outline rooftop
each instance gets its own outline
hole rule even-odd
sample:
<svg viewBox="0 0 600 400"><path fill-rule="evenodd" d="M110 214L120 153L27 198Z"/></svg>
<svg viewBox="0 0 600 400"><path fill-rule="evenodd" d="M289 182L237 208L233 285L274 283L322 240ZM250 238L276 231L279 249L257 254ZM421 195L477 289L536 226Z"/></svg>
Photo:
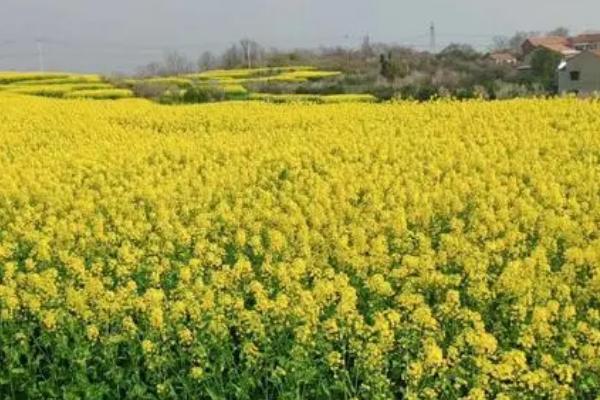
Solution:
<svg viewBox="0 0 600 400"><path fill-rule="evenodd" d="M516 57L512 54L508 52L494 52L490 54L490 57L496 60L503 61L509 61L516 60Z"/></svg>
<svg viewBox="0 0 600 400"><path fill-rule="evenodd" d="M569 39L565 37L559 36L545 36L541 37L531 37L527 39L532 45L537 47L540 46L563 46L568 47L569 43Z"/></svg>
<svg viewBox="0 0 600 400"><path fill-rule="evenodd" d="M570 41L573 45L580 44L591 43L600 42L600 33L598 32L589 32L591 33L586 33L580 34L571 38L570 37Z"/></svg>
<svg viewBox="0 0 600 400"><path fill-rule="evenodd" d="M559 53L566 56L574 55L579 53L579 51L570 47L567 45L556 43L543 43L538 46Z"/></svg>

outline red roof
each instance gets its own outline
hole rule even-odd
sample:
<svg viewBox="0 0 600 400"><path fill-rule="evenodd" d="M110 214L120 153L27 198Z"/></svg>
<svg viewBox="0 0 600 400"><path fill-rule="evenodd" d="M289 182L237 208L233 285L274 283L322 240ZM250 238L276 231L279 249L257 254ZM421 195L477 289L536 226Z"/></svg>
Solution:
<svg viewBox="0 0 600 400"><path fill-rule="evenodd" d="M568 38L563 37L559 36L544 36L540 37L530 37L523 43L522 47L524 53L528 53L537 48L544 48L557 53L561 54L565 56L570 56L578 53L578 51L572 47L571 48L571 43Z"/></svg>
<svg viewBox="0 0 600 400"><path fill-rule="evenodd" d="M593 43L599 43L600 41L600 33L586 33L571 37L570 42L574 45L578 44Z"/></svg>
<svg viewBox="0 0 600 400"><path fill-rule="evenodd" d="M553 43L544 43L537 46L565 55L569 55L574 54L579 52L573 48L563 44Z"/></svg>
<svg viewBox="0 0 600 400"><path fill-rule="evenodd" d="M494 59L494 60L503 61L516 61L516 58L511 53L505 52L496 52L490 54L490 57Z"/></svg>
<svg viewBox="0 0 600 400"><path fill-rule="evenodd" d="M531 37L527 39L533 46L537 47L544 46L544 47L551 46L563 46L568 47L569 43L569 39L564 37L558 36L545 36L541 37Z"/></svg>

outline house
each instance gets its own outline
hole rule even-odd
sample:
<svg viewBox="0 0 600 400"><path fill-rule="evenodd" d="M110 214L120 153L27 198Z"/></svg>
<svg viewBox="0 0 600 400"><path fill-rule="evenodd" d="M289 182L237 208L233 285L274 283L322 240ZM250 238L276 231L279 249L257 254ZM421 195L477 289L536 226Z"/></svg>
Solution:
<svg viewBox="0 0 600 400"><path fill-rule="evenodd" d="M585 33L569 38L569 46L579 51L590 50L600 50L600 33Z"/></svg>
<svg viewBox="0 0 600 400"><path fill-rule="evenodd" d="M558 68L558 89L560 93L590 94L594 92L600 92L600 50L586 50L577 55L563 61Z"/></svg>
<svg viewBox="0 0 600 400"><path fill-rule="evenodd" d="M571 48L571 43L569 38L557 36L548 36L544 37L531 37L525 40L521 46L523 57L523 62L517 69L524 71L531 69L531 62L534 55L537 51L542 50L550 51L559 55L563 58L567 59L578 54L580 51L572 47Z"/></svg>
<svg viewBox="0 0 600 400"><path fill-rule="evenodd" d="M543 48L564 55L571 54L578 51L571 46L568 38L559 36L545 36L543 37L530 37L524 41L521 47L522 53L525 58L536 50Z"/></svg>
<svg viewBox="0 0 600 400"><path fill-rule="evenodd" d="M516 65L518 61L516 57L512 54L508 52L494 52L489 54L489 58L496 64L499 65Z"/></svg>

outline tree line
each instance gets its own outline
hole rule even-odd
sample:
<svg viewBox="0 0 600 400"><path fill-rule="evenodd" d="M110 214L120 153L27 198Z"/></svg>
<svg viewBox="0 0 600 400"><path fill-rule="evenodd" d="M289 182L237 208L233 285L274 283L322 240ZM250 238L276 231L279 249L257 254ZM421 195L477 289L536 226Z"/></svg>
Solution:
<svg viewBox="0 0 600 400"><path fill-rule="evenodd" d="M528 37L542 35L569 35L564 27L546 33L534 32L517 32L511 37L495 37L488 51L479 51L467 44L451 44L436 54L400 45L372 42L368 36L356 47L323 47L316 49L304 49L284 50L264 47L257 42L247 38L233 44L220 54L207 51L203 53L194 61L184 54L174 51L166 53L162 60L140 67L135 74L141 77L158 76L174 76L220 68L224 69L305 65L313 66L319 69L343 71L342 75L336 78L313 82L294 83L278 82L264 82L251 84L249 89L256 92L310 94L363 93L372 94L383 100L399 97L425 100L435 97L471 98L476 97L491 99L553 94L556 90L555 71L561 57L542 50L532 58L530 70L522 71L513 65L496 63L490 56L490 52L501 50L519 56L521 43Z"/></svg>

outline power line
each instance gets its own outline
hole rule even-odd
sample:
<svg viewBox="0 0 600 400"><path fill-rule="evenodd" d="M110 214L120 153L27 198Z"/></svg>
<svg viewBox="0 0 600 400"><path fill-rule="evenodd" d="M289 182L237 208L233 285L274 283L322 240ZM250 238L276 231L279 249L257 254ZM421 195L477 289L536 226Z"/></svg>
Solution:
<svg viewBox="0 0 600 400"><path fill-rule="evenodd" d="M123 51L147 52L160 51L171 49L190 49L223 47L234 42L230 41L182 42L175 41L170 43L137 43L127 44L118 42L104 41L90 41L85 44L62 39L44 37L35 40L41 42L45 51L50 46L54 47L57 46L65 48L69 48L76 51L97 51L116 52L120 49ZM484 34L458 33L438 32L434 24L432 22L429 33L410 35L395 36L388 41L405 42L411 44L416 44L422 41L426 43L426 39L429 38L429 45L431 46L432 38L437 48L439 38L447 40L453 38L469 38L469 41L491 39L498 35ZM317 37L313 37L311 41L328 42L334 42L342 40L347 43L353 40L357 41L362 39L365 35L343 34L338 35L321 35ZM24 41L17 42L13 40L10 41L0 42L0 46L13 45L13 44L24 43Z"/></svg>

